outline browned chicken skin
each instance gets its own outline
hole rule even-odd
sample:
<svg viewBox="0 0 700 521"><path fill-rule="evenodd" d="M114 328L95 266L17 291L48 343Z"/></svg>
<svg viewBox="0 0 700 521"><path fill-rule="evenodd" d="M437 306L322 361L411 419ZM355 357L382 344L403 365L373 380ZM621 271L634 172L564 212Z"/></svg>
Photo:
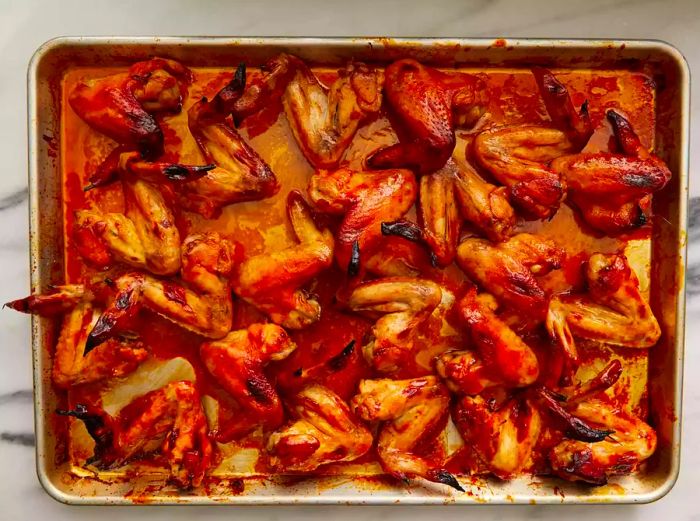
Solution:
<svg viewBox="0 0 700 521"><path fill-rule="evenodd" d="M471 279L494 296L500 302L534 317L544 317L547 305L547 295L534 276L547 274L550 270L559 268L565 254L551 240L529 234L522 233L514 236L505 242L495 245L484 239L471 238L464 241L459 245L457 263Z"/></svg>
<svg viewBox="0 0 700 521"><path fill-rule="evenodd" d="M557 342L571 363L577 363L578 357L574 337L578 337L626 347L647 348L653 346L658 340L661 333L659 325L648 304L640 292L638 279L624 256L615 254L605 254L595 253L589 259L585 274L588 285L588 292L583 294L559 295L551 299L547 316L546 325L551 337Z"/></svg>
<svg viewBox="0 0 700 521"><path fill-rule="evenodd" d="M220 340L203 343L200 347L200 356L208 370L227 392L233 396L246 414L252 415L253 419L252 423L271 429L279 427L284 422L284 413L280 399L274 387L263 372L264 366L271 361L283 360L297 347L281 327L274 324L253 324L246 329L233 331ZM226 441L235 433L226 433L218 432L217 440Z"/></svg>
<svg viewBox="0 0 700 521"><path fill-rule="evenodd" d="M425 66L413 59L397 60L387 67L385 73L385 93L387 102L401 125L405 135L398 144L377 151L367 159L368 166L375 169L398 168L409 168L422 175L433 172L443 167L452 154L455 144L454 111L463 115L475 112L482 101L482 84L475 76L467 74L450 74Z"/></svg>
<svg viewBox="0 0 700 521"><path fill-rule="evenodd" d="M234 108L235 120L240 121L278 100L282 100L286 115L296 141L307 160L316 168L332 168L337 167L360 125L379 113L383 78L382 72L358 62L349 63L345 69L340 70L338 79L327 90L304 62L295 56L280 54L268 62L263 70L263 77L258 83L250 87Z"/></svg>
<svg viewBox="0 0 700 521"><path fill-rule="evenodd" d="M86 345L87 352L107 339L129 328L132 318L141 308L145 307L184 328L206 337L215 339L223 337L230 331L232 322L232 301L228 279L241 255L236 245L222 238L215 232L188 236L183 243L181 277L185 285L174 281L160 279L138 272L124 274L112 282L117 294L100 317L90 333Z"/></svg>
<svg viewBox="0 0 700 521"><path fill-rule="evenodd" d="M512 329L495 315L493 302L488 302L485 294L477 295L476 290L471 288L458 304L459 313L470 334L476 353L468 350L446 352L436 359L436 370L452 391L471 395L479 393L486 388L498 385L509 387L523 387L533 384L539 376L539 365L535 353Z"/></svg>
<svg viewBox="0 0 700 521"><path fill-rule="evenodd" d="M279 189L277 178L265 162L227 120L245 87L245 67L241 64L231 80L210 102L204 97L188 110L188 126L207 162L215 164L216 168L209 171L201 178L182 186L179 203L185 208L199 213L208 219L218 216L223 206L238 202L260 200L274 195Z"/></svg>
<svg viewBox="0 0 700 521"><path fill-rule="evenodd" d="M571 194L571 201L580 210L584 220L593 228L607 234L614 234L638 227L648 222L651 210L651 194L662 189L671 177L671 172L662 160L645 149L629 123L622 115L613 110L609 110L606 115L612 126L622 153L596 152L588 152L560 157L552 162L552 169L566 178Z"/></svg>
<svg viewBox="0 0 700 521"><path fill-rule="evenodd" d="M406 480L415 477L422 477L430 481L444 484L463 491L455 477L444 469L434 468L424 459L414 454L413 450L421 440L436 436L442 429L447 418L450 398L446 388L433 376L407 380L392 380L388 379L364 380L360 382L359 393L351 401L352 408L359 417L370 422L382 422L377 441L377 451L384 470L395 477Z"/></svg>
<svg viewBox="0 0 700 521"><path fill-rule="evenodd" d="M420 348L421 337L431 320L443 318L434 316L443 300L443 289L437 284L429 280L414 278L395 277L373 280L362 284L355 288L349 297L348 306L351 310L377 319L372 329L369 340L363 347L363 352L368 363L378 371L384 373L394 372L410 363Z"/></svg>
<svg viewBox="0 0 700 521"><path fill-rule="evenodd" d="M309 194L312 201L320 211L333 214L344 214L344 218L336 235L336 260L341 269L347 270L350 276L362 274L362 259L368 258L376 252L382 241L382 223L394 220L404 215L415 202L417 187L413 174L407 170L393 170L357 172L347 168L343 168L332 172L320 170L312 177L309 187Z"/></svg>
<svg viewBox="0 0 700 521"><path fill-rule="evenodd" d="M290 411L298 419L285 427L271 434L267 442L267 450L270 455L270 466L279 471L293 471L310 472L325 464L355 460L368 452L372 445L372 434L353 414L347 404L334 393L321 385L315 384L308 386L291 399Z"/></svg>
<svg viewBox="0 0 700 521"><path fill-rule="evenodd" d="M310 208L299 192L290 192L287 201L287 211L292 228L299 243L281 251L261 254L247 259L240 265L232 281L235 294L252 304L269 315L273 322L292 329L301 329L319 320L321 311L318 301L304 291L302 287L321 272L331 266L333 259L334 239L329 229L319 230L313 220Z"/></svg>
<svg viewBox="0 0 700 521"><path fill-rule="evenodd" d="M123 145L137 149L146 156L156 157L163 152L163 132L152 114L163 112L179 112L182 105L181 88L192 81L192 73L177 61L158 58L132 64L128 72L113 75L81 83L69 96L69 102L74 111L93 128Z"/></svg>

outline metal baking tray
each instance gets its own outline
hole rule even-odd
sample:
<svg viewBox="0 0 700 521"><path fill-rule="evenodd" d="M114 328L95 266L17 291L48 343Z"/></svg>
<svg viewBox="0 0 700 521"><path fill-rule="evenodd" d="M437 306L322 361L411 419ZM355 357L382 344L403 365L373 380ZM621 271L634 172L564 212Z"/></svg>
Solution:
<svg viewBox="0 0 700 521"><path fill-rule="evenodd" d="M39 480L50 495L62 502L80 504L179 503L206 504L332 504L621 503L648 503L665 495L673 486L679 473L684 329L686 238L686 210L688 189L689 72L685 59L677 49L660 41L493 39L397 39L375 38L63 37L46 42L35 53L28 68L28 103L31 285L33 292L63 281L62 187L61 182L61 79L68 68L82 66L124 66L155 55L169 57L194 67L221 66L231 67L243 61L256 67L283 50L320 66L342 66L349 58L379 64L408 56L434 66L499 68L526 67L537 64L556 68L642 70L654 80L656 88L656 150L673 171L673 178L663 191L654 196L655 216L652 237L651 302L663 332L660 344L650 351L649 393L651 420L659 435L658 450L641 472L617 480L610 486L594 488L557 479L525 477L509 481L482 478L462 481L467 490L466 494L414 482L409 487L380 479L323 476L304 479L284 477L223 479L201 491L187 492L153 486L154 478L143 475L126 481L104 481L71 473L67 463L61 463L61 448L52 416L58 401L50 382L50 350L57 336L57 322L42 317L31 318L35 400L36 460Z"/></svg>

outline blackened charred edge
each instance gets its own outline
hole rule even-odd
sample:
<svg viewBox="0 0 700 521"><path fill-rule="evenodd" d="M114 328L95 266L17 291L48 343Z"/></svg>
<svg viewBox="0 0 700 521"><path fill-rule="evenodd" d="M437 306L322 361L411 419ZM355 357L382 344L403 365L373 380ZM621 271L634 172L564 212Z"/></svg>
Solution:
<svg viewBox="0 0 700 521"><path fill-rule="evenodd" d="M356 341L353 339L344 347L342 351L330 359L329 359L327 363L329 368L334 371L338 371L342 369L346 366L348 359L354 351Z"/></svg>
<svg viewBox="0 0 700 521"><path fill-rule="evenodd" d="M297 377L301 377L303 373L303 368L299 367L299 368L292 372L293 376Z"/></svg>
<svg viewBox="0 0 700 521"><path fill-rule="evenodd" d="M238 66L236 70L233 78L233 82L237 88L244 88L246 83L246 66L244 62L241 62Z"/></svg>
<svg viewBox="0 0 700 521"><path fill-rule="evenodd" d="M355 240L352 245L351 257L347 268L347 272L348 276L352 278L358 275L360 271L360 260L361 262L360 253L359 241Z"/></svg>
<svg viewBox="0 0 700 521"><path fill-rule="evenodd" d="M115 321L114 319L103 314L98 319L86 340L83 356L86 356L88 353L101 344L108 338L110 332L115 325Z"/></svg>
<svg viewBox="0 0 700 521"><path fill-rule="evenodd" d="M246 381L246 387L251 396L259 403L266 404L270 402L270 398L267 392L265 384L258 379L254 378L248 378Z"/></svg>
<svg viewBox="0 0 700 521"><path fill-rule="evenodd" d="M464 488L460 485L458 481L452 473L442 469L437 471L434 475L435 481L440 483L451 487L461 492L465 492Z"/></svg>
<svg viewBox="0 0 700 521"><path fill-rule="evenodd" d="M84 422L86 428L90 436L94 439L98 446L98 451L109 442L111 434L104 431L104 421L99 415L89 412L87 407L83 404L77 403L74 409L68 410L56 409L55 413L60 416L65 416L74 417Z"/></svg>
<svg viewBox="0 0 700 521"><path fill-rule="evenodd" d="M415 243L423 243L423 234L421 228L417 225L409 221L401 220L391 222L385 222L381 223L381 231L383 235L394 236L398 236Z"/></svg>
<svg viewBox="0 0 700 521"><path fill-rule="evenodd" d="M23 202L28 199L28 188L24 188L1 198L0 199L0 211L11 208L17 206Z"/></svg>
<svg viewBox="0 0 700 521"><path fill-rule="evenodd" d="M10 403L21 401L31 401L33 398L33 391L29 390L20 390L12 392L0 394L0 405Z"/></svg>
<svg viewBox="0 0 700 521"><path fill-rule="evenodd" d="M587 442L598 442L603 440L615 431L597 429L589 425L584 421L574 416L564 409L558 402L556 394L544 388L539 388L538 393L545 402L552 413L558 417L568 425L567 434L570 437L577 440Z"/></svg>
<svg viewBox="0 0 700 521"><path fill-rule="evenodd" d="M30 447L35 445L35 437L33 433L20 433L4 432L0 432L0 441L6 442L22 446Z"/></svg>
<svg viewBox="0 0 700 521"><path fill-rule="evenodd" d="M164 167L164 173L167 178L174 181L178 181L197 178L202 176L207 172L215 168L217 166L213 164L190 166L176 164L172 164Z"/></svg>

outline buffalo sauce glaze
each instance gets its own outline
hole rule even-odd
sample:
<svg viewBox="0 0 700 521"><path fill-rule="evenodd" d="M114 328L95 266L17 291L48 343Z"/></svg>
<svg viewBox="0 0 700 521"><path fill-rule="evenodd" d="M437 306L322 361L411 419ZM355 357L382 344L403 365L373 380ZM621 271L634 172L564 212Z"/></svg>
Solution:
<svg viewBox="0 0 700 521"><path fill-rule="evenodd" d="M283 249L295 242L287 221L285 202L290 190L306 191L313 170L300 152L278 102L246 120L240 131L276 174L281 186L279 193L265 200L225 206L219 218L210 220L174 207L176 223L182 238L193 232L214 231L244 246L245 256ZM321 382L347 400L355 394L360 379L374 376L362 357L362 344L373 322L345 311L337 299L343 274L336 266L320 275L309 287L322 304L322 319L304 330L289 332L298 347L286 360L268 365L266 372L284 399L311 381ZM80 81L118 72L115 68L78 68L67 71L62 86L62 154L65 278L72 283L96 271L80 260L72 235L73 213L78 209L94 206L105 212L123 212L124 204L120 182L84 193L82 189L91 173L117 144L90 128L70 109L66 98ZM646 75L625 71L553 71L568 88L577 107L587 100L594 127L603 119L607 108L617 107L626 115L645 146L652 147L655 130L654 86ZM641 267L649 272L649 225L629 235L615 238L605 237L587 228L568 205L564 204L550 221L519 221L517 229L552 238L568 255L561 268L540 279L546 290L556 292L582 290L584 262L592 252L624 252L627 240L646 241ZM242 418L235 403L210 376L197 355L202 338L144 310L133 327L156 359L186 358L194 368L200 393L214 397L219 403L219 429ZM542 123L548 119L531 73L522 69L463 70L482 77L487 89L488 111L499 124ZM580 350L586 376L603 367L612 357L623 361L624 376L604 397L635 413L646 415L647 352L643 350L623 350L581 341ZM194 68L195 82L189 86L181 114L157 117L166 138L163 160L202 165L203 158L187 127L187 109L204 95L210 98L231 79L232 70ZM399 238L388 238L385 247L400 257L409 257L421 275L446 285L458 298L464 289L466 278L454 264L443 270L431 268L427 252ZM398 141L389 119L384 115L360 128L343 161L353 168L361 168L363 159L375 150ZM420 441L415 452L457 474L482 472L484 468L468 445L448 455L443 435ZM524 337L540 359L543 383L548 374L557 374L557 352L543 333L528 331ZM530 471L545 470L545 454L561 437L545 414L543 432ZM258 310L234 297L234 330L268 319ZM100 406L99 384L70 390L68 404L85 403ZM378 473L374 449L356 463L333 465L317 472L342 472L344 467L357 470L357 463L366 463ZM470 136L459 130L455 154L466 156ZM261 448L262 438L255 433L238 442L240 446ZM320 80L327 85L338 75L332 70L316 70ZM262 457L256 467L257 472L267 471ZM250 68L248 78L253 81L259 71ZM450 323L459 330L459 321L451 316ZM406 216L415 221L415 209Z"/></svg>

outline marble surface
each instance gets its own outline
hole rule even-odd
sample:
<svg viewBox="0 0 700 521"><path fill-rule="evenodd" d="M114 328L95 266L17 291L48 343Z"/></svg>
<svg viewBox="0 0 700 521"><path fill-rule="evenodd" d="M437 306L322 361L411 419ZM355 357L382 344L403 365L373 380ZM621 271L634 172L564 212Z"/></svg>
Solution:
<svg viewBox="0 0 700 521"><path fill-rule="evenodd" d="M168 1L123 0L119 2L33 1L0 0L0 154L4 165L0 183L0 302L24 295L28 288L25 81L26 66L34 50L47 39L61 35L323 35L601 37L663 39L675 45L686 55L692 71L700 67L700 4L691 0L681 1L588 0L564 2L477 1L444 1L356 0L331 5L330 0L284 1L174 0ZM0 520L37 518L64 519L183 519L192 517L217 519L235 515L238 519L327 519L373 518L450 519L472 516L488 519L582 519L593 514L600 520L614 519L663 518L681 521L700 520L700 510L695 495L700 484L700 453L694 445L700 441L700 385L693 376L700 373L700 354L694 349L700 333L700 204L691 204L691 218L688 317L682 465L679 482L667 497L649 506L576 507L490 507L467 511L460 508L370 507L315 508L309 507L279 508L168 508L69 507L53 501L40 487L34 469L29 318L7 311L0 313L0 359ZM698 134L692 136L691 171L700 161ZM692 125L700 125L700 103L692 107ZM691 196L700 196L700 188L691 175ZM697 99L700 82L693 85L693 99Z"/></svg>

